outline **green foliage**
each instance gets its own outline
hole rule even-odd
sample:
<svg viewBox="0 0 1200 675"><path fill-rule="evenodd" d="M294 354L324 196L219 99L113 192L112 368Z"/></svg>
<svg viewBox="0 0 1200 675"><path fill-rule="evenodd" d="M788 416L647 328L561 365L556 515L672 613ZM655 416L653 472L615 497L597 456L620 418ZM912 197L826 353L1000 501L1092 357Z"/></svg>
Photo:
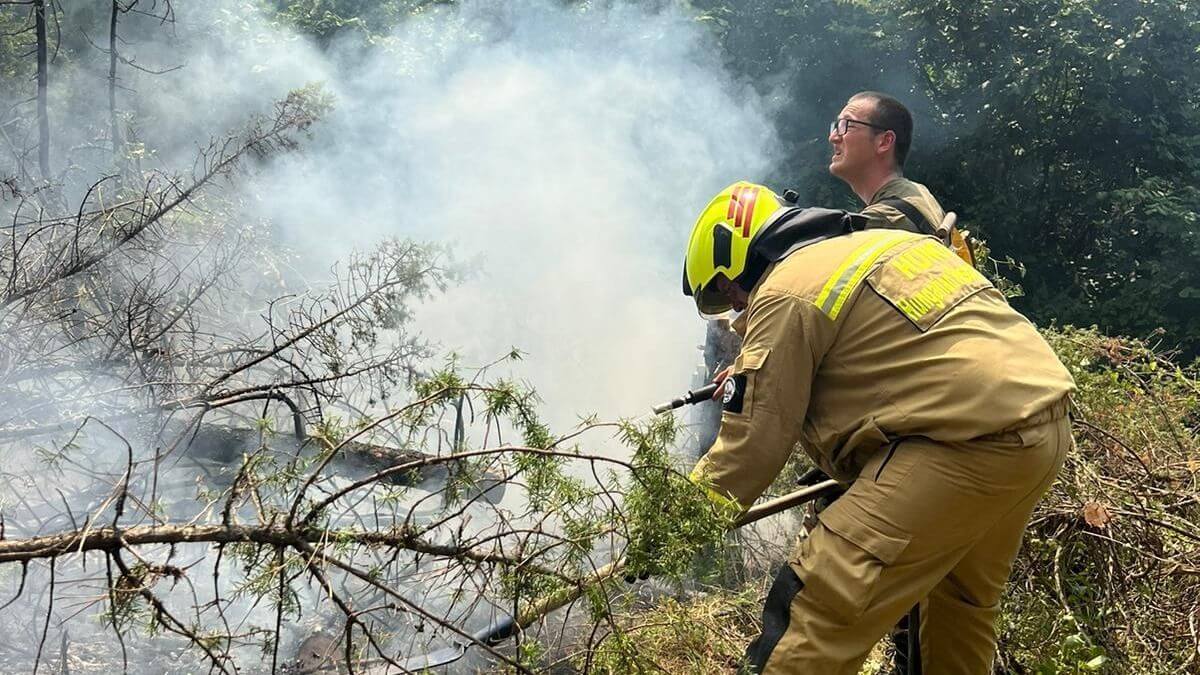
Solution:
<svg viewBox="0 0 1200 675"><path fill-rule="evenodd" d="M405 19L436 5L453 4L452 0L263 0L264 7L279 18L323 43L327 43L336 38L354 37L364 41L371 41L392 30Z"/></svg>
<svg viewBox="0 0 1200 675"><path fill-rule="evenodd" d="M528 667L532 667L542 662L548 651L547 647L541 642L536 640L522 640L519 646L517 655L519 663Z"/></svg>
<svg viewBox="0 0 1200 675"><path fill-rule="evenodd" d="M626 496L625 512L630 524L630 544L627 554L627 563L630 570L678 578L690 570L694 557L706 548L719 543L738 515L735 508L713 504L705 493L703 487L695 485L677 470L668 453L677 431L675 420L669 416L657 416L644 424L624 423L621 427L622 440L633 449L633 482Z"/></svg>
<svg viewBox="0 0 1200 675"><path fill-rule="evenodd" d="M1200 139L1200 118L1194 100L1200 85L1200 57L1193 48L1200 38L1200 12L1193 4L1064 0L1057 2L889 2L882 5L899 17L905 41L916 47L915 61L926 75L912 94L928 98L935 138L946 139L936 158L924 154L928 179L954 203L972 204L968 214L993 247L1027 265L1026 300L1020 304L1036 318L1099 325L1108 333L1147 334L1159 325L1169 330L1169 340L1195 346L1200 306L1187 289L1197 286L1195 215L1200 203L1196 185L1200 169L1195 150Z"/></svg>
<svg viewBox="0 0 1200 675"><path fill-rule="evenodd" d="M1102 648L1092 644L1084 633L1073 633L1062 640L1059 646L1058 654L1050 661L1038 664L1035 672L1039 675L1080 675L1101 671L1108 662Z"/></svg>
<svg viewBox="0 0 1200 675"><path fill-rule="evenodd" d="M347 428L342 417L335 415L328 415L319 420L309 431L309 437L320 442L327 448L336 447L345 437L347 433Z"/></svg>
<svg viewBox="0 0 1200 675"><path fill-rule="evenodd" d="M456 370L452 367L436 371L416 381L413 388L415 396L422 399L433 397L444 402L454 399L466 387L466 383Z"/></svg>
<svg viewBox="0 0 1200 675"><path fill-rule="evenodd" d="M34 75L35 61L25 56L29 48L30 34L20 32L32 23L32 8L23 6L0 7L0 81L7 87L9 83L15 84L21 81L31 81Z"/></svg>
<svg viewBox="0 0 1200 675"><path fill-rule="evenodd" d="M1109 338L1094 330L1066 329L1046 332L1046 336L1079 384L1073 416L1077 451L1069 456L1060 478L1038 508L1016 567L1001 626L1001 657L1011 669L1021 664L1045 673L1127 672L1150 673L1181 673L1193 642L1175 629L1187 623L1194 610L1195 583L1184 571L1200 565L1200 507L1195 499L1200 490L1200 381L1196 370L1175 364L1170 357L1144 342Z"/></svg>
<svg viewBox="0 0 1200 675"><path fill-rule="evenodd" d="M109 601L106 611L101 618L119 631L138 625L151 625L151 609L141 598L139 592L149 580L150 574L145 565L139 563L130 568L130 574L119 576L109 590Z"/></svg>
<svg viewBox="0 0 1200 675"><path fill-rule="evenodd" d="M292 555L282 555L282 566L276 552L258 546L258 552L253 557L253 562L244 569L245 575L235 587L233 597L243 596L259 599L266 598L283 613L285 620L300 618L300 598L290 583L279 584L281 574L286 579L293 579L304 572L307 563L302 556Z"/></svg>

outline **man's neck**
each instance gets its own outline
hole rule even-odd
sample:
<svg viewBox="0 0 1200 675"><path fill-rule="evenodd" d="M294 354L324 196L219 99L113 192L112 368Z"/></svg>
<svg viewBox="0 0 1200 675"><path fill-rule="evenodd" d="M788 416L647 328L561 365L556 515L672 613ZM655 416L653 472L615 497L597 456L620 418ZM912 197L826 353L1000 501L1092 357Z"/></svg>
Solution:
<svg viewBox="0 0 1200 675"><path fill-rule="evenodd" d="M901 172L894 168L888 168L873 172L856 182L850 183L852 189L864 204L870 204L871 200L881 187L887 183L902 176Z"/></svg>

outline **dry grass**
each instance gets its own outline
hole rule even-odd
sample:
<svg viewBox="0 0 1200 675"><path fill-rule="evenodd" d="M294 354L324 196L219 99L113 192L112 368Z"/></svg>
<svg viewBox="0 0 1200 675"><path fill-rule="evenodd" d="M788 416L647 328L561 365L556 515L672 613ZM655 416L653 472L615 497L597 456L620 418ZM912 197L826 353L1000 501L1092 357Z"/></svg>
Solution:
<svg viewBox="0 0 1200 675"><path fill-rule="evenodd" d="M609 642L601 643L588 664L586 656L575 659L577 667L587 665L592 672L609 673L645 672L678 675L727 675L738 672L747 645L759 632L761 607L767 591L765 584L737 592L713 587L685 601L669 597L652 608L626 616L618 624L622 634L621 644ZM871 654L861 673L875 673L890 658L881 644ZM631 659L627 650L622 650L623 643L636 645L635 658Z"/></svg>

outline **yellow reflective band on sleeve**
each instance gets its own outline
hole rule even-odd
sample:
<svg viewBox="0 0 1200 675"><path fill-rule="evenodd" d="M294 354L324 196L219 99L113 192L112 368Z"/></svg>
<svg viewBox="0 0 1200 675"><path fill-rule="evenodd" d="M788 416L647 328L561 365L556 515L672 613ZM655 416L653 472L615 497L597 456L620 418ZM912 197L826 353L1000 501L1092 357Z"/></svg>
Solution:
<svg viewBox="0 0 1200 675"><path fill-rule="evenodd" d="M873 263L886 251L901 243L912 240L912 234L890 232L864 244L848 256L826 283L814 303L833 320L835 321L846 301L870 269Z"/></svg>
<svg viewBox="0 0 1200 675"><path fill-rule="evenodd" d="M739 513L745 510L740 503L728 493L723 494L713 487L712 481L708 478L704 460L702 459L693 469L689 476L691 482L704 490L707 497L720 512Z"/></svg>
<svg viewBox="0 0 1200 675"><path fill-rule="evenodd" d="M745 510L738 501L720 493L716 490L712 488L705 488L707 497L721 513L740 513Z"/></svg>

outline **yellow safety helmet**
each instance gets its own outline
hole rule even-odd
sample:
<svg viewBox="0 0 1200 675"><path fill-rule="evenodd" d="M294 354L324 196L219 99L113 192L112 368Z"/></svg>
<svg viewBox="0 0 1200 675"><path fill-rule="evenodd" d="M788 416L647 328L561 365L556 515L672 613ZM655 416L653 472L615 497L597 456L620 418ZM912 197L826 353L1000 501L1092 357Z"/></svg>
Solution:
<svg viewBox="0 0 1200 675"><path fill-rule="evenodd" d="M705 316L719 315L731 309L730 303L712 282L721 274L735 283L746 270L748 255L755 236L785 208L784 202L767 187L740 180L726 188L713 198L700 215L691 232L685 259L683 286L684 294L693 297L701 314Z"/></svg>

